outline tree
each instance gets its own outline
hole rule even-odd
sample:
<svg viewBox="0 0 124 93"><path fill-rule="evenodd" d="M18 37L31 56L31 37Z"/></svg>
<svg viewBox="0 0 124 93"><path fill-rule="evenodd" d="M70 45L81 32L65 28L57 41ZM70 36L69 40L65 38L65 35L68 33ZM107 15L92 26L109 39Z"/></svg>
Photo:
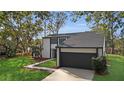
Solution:
<svg viewBox="0 0 124 93"><path fill-rule="evenodd" d="M43 27L42 23L44 19L43 16L46 16L47 17L48 12L42 12L41 11L42 15L41 14L39 18L39 13L37 12L27 11L29 12L24 11L12 12L7 11L9 12L0 12L0 28L1 26L0 33L0 37L1 41L0 43L4 45L8 48L10 41L8 44L7 42L8 40L11 41L12 45L14 43L13 51L14 49L16 52L19 47L24 51L22 52L26 52L27 48L31 46L33 38L43 31Z"/></svg>
<svg viewBox="0 0 124 93"><path fill-rule="evenodd" d="M120 35L122 43L122 47L121 45L122 51L123 56L124 54L124 30L122 30Z"/></svg>
<svg viewBox="0 0 124 93"><path fill-rule="evenodd" d="M100 12L93 11L95 12L88 11L90 12L86 11L88 12L74 12L72 13L74 17L74 22L79 19L83 16L84 16L88 24L90 24L92 26L93 30L98 30L96 31L100 30L98 31L103 31L103 32L106 37L107 43L112 49L112 53L114 53L114 48L115 46L114 41L116 37L116 34L118 33L116 33L118 30L123 28L122 25L124 23L123 21L122 12L116 11L105 11L103 12L99 11Z"/></svg>
<svg viewBox="0 0 124 93"><path fill-rule="evenodd" d="M64 25L67 18L67 16L66 12L51 12L50 17L48 20L48 27L47 27L50 35L51 33L54 34L58 34L59 31L62 26Z"/></svg>
<svg viewBox="0 0 124 93"><path fill-rule="evenodd" d="M120 23L120 29L121 27L120 32L120 36L119 37L122 43L121 44L122 53L124 56L124 12L121 11L120 13L120 17L122 20Z"/></svg>
<svg viewBox="0 0 124 93"><path fill-rule="evenodd" d="M34 12L35 16L35 18L39 19L37 20L42 20L42 24L41 25L43 29L44 36L47 36L48 31L48 27L47 29L49 18L51 17L51 13L46 11L44 13L43 11L41 12L37 11L39 12Z"/></svg>

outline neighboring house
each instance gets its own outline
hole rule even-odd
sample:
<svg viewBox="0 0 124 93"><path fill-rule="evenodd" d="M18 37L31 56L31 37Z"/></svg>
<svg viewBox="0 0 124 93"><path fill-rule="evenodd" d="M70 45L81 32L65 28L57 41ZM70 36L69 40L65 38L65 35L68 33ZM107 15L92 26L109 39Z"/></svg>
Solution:
<svg viewBox="0 0 124 93"><path fill-rule="evenodd" d="M92 63L91 61L92 57L99 57L104 55L105 53L105 39L101 34L93 32L80 32L78 33L69 33L65 34L51 35L48 36L43 38L43 47L42 56L46 58L52 58L57 57L57 66L68 67L74 67L79 68L92 69Z"/></svg>

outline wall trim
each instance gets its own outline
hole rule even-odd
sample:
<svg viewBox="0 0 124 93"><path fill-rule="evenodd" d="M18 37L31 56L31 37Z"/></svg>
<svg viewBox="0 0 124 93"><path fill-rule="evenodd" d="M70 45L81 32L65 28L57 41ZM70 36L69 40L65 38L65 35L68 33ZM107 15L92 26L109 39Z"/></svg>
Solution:
<svg viewBox="0 0 124 93"><path fill-rule="evenodd" d="M56 48L104 48L102 47L66 47L56 46Z"/></svg>
<svg viewBox="0 0 124 93"><path fill-rule="evenodd" d="M61 56L60 52L61 54L61 49L59 47L59 68L60 66L60 57L61 59L60 55Z"/></svg>
<svg viewBox="0 0 124 93"><path fill-rule="evenodd" d="M56 48L57 52L57 67L61 66L60 65L60 48Z"/></svg>
<svg viewBox="0 0 124 93"><path fill-rule="evenodd" d="M96 48L61 48L61 52L66 52L79 53L96 53Z"/></svg>
<svg viewBox="0 0 124 93"><path fill-rule="evenodd" d="M51 57L51 37L50 39L50 59Z"/></svg>

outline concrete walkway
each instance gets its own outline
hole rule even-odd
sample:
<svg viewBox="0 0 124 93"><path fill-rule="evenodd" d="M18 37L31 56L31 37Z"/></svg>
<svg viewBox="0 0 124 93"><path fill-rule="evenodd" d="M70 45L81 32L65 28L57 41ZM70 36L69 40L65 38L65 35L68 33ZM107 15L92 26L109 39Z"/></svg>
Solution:
<svg viewBox="0 0 124 93"><path fill-rule="evenodd" d="M30 69L34 69L39 70L46 71L51 73L55 71L56 69L45 67L38 67L37 65L44 63L48 61L52 60L54 59L50 59L43 61L29 65L23 67Z"/></svg>
<svg viewBox="0 0 124 93"><path fill-rule="evenodd" d="M59 69L54 72L44 79L42 80L45 81L91 81L94 75L94 71L90 70L79 69L71 68L69 68L63 67Z"/></svg>

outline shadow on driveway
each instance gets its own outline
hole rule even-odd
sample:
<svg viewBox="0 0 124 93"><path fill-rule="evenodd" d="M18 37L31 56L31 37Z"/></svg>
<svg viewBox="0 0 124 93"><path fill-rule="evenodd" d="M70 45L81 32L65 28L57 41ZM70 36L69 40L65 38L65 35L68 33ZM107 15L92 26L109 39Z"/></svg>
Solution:
<svg viewBox="0 0 124 93"><path fill-rule="evenodd" d="M45 81L80 81L78 80L83 81L91 81L94 75L94 71L92 70L87 70L83 69L71 68L63 67L59 69L54 72L44 79L42 80Z"/></svg>

